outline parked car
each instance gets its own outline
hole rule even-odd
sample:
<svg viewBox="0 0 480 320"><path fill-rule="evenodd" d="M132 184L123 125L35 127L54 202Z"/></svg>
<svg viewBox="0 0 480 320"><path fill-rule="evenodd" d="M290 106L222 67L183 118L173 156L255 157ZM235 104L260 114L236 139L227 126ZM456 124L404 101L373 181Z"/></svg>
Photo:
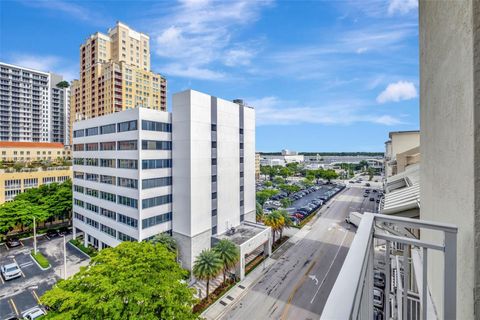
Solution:
<svg viewBox="0 0 480 320"><path fill-rule="evenodd" d="M370 196L366 193L362 196L366 197Z"/></svg>
<svg viewBox="0 0 480 320"><path fill-rule="evenodd" d="M375 189L373 189L372 192L376 193L378 191Z"/></svg>
<svg viewBox="0 0 480 320"><path fill-rule="evenodd" d="M67 227L63 227L59 229L58 234L61 236L68 235L70 233L70 229Z"/></svg>
<svg viewBox="0 0 480 320"><path fill-rule="evenodd" d="M382 311L376 308L374 308L373 319L376 320L382 320L384 319L384 315Z"/></svg>
<svg viewBox="0 0 480 320"><path fill-rule="evenodd" d="M21 245L21 243L19 239L15 237L10 237L12 238L8 238L6 242L9 248L10 247L16 247Z"/></svg>
<svg viewBox="0 0 480 320"><path fill-rule="evenodd" d="M382 277L379 273L375 272L374 275L374 286L380 288L385 288L385 281L384 277Z"/></svg>
<svg viewBox="0 0 480 320"><path fill-rule="evenodd" d="M365 186L369 187L370 185L370 183L366 183Z"/></svg>
<svg viewBox="0 0 480 320"><path fill-rule="evenodd" d="M353 184L355 182L353 181L349 181L349 183Z"/></svg>
<svg viewBox="0 0 480 320"><path fill-rule="evenodd" d="M24 312L22 315L24 319L32 320L37 319L45 315L46 315L46 313L41 307L37 306L36 306Z"/></svg>
<svg viewBox="0 0 480 320"><path fill-rule="evenodd" d="M380 203L380 199L378 199L377 198L376 203Z"/></svg>
<svg viewBox="0 0 480 320"><path fill-rule="evenodd" d="M16 278L21 277L22 273L20 268L16 262L13 262L13 263L1 266L0 269L2 275L5 280L10 280Z"/></svg>
<svg viewBox="0 0 480 320"><path fill-rule="evenodd" d="M383 310L383 293L382 291L378 289L374 289L373 292L373 303L374 307L376 307L382 310Z"/></svg>
<svg viewBox="0 0 480 320"><path fill-rule="evenodd" d="M48 238L53 238L59 236L59 234L57 230L51 229L53 230L48 230L46 234Z"/></svg>
<svg viewBox="0 0 480 320"><path fill-rule="evenodd" d="M374 201L376 200L372 197L368 200L370 201Z"/></svg>

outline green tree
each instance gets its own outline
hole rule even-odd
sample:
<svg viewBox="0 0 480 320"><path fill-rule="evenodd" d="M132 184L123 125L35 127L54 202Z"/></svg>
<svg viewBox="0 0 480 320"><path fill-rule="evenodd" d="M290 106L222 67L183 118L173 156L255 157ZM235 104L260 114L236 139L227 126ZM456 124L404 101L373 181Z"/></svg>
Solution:
<svg viewBox="0 0 480 320"><path fill-rule="evenodd" d="M209 294L209 290L210 280L215 278L221 271L223 267L223 263L218 254L214 251L210 249L204 249L197 257L194 263L193 270L193 274L197 279L206 281L206 295L208 299Z"/></svg>
<svg viewBox="0 0 480 320"><path fill-rule="evenodd" d="M164 246L167 250L176 254L177 254L177 252L178 246L176 241L173 237L166 233L162 233L155 235L150 241L151 243L156 244L160 244Z"/></svg>
<svg viewBox="0 0 480 320"><path fill-rule="evenodd" d="M193 295L193 290L183 281L188 276L188 272L180 268L175 259L175 254L168 251L163 245L157 245L147 242L124 242L116 247L102 250L91 261L88 267L82 267L78 273L66 280L61 280L41 297L41 302L51 309L45 318L58 320L71 319L196 319L199 317L192 313L192 307L196 301Z"/></svg>
<svg viewBox="0 0 480 320"><path fill-rule="evenodd" d="M283 223L280 227L279 231L280 235L280 239L282 239L283 235L283 231L285 228L289 228L293 226L293 222L290 217L290 216L286 210L279 210L278 212L283 218Z"/></svg>
<svg viewBox="0 0 480 320"><path fill-rule="evenodd" d="M288 177L292 175L292 173L290 169L286 167L282 167L278 170L278 174L285 179Z"/></svg>
<svg viewBox="0 0 480 320"><path fill-rule="evenodd" d="M281 199L280 202L284 208L287 208L291 206L293 202L289 197L288 197Z"/></svg>
<svg viewBox="0 0 480 320"><path fill-rule="evenodd" d="M283 228L284 222L285 224L284 217L278 212L280 211L273 211L273 212L265 216L264 220L264 224L270 227L272 231L273 243L275 243L276 235L277 232L282 228Z"/></svg>
<svg viewBox="0 0 480 320"><path fill-rule="evenodd" d="M275 177L273 180L273 184L278 185L285 183L285 179L279 176Z"/></svg>
<svg viewBox="0 0 480 320"><path fill-rule="evenodd" d="M287 193L288 197L289 196L293 193L300 191L301 188L300 187L296 185L286 184L280 184L279 186L280 190L281 190Z"/></svg>
<svg viewBox="0 0 480 320"><path fill-rule="evenodd" d="M226 283L226 275L229 270L230 269L235 266L239 259L239 255L240 253L238 247L231 241L227 239L222 239L215 245L213 249L221 260L223 265L223 282Z"/></svg>
<svg viewBox="0 0 480 320"><path fill-rule="evenodd" d="M266 187L272 187L273 185L274 184L270 181L266 181L262 184Z"/></svg>
<svg viewBox="0 0 480 320"><path fill-rule="evenodd" d="M62 81L58 83L57 83L56 87L57 85L57 87L62 89L67 88L70 86L68 82L69 81Z"/></svg>
<svg viewBox="0 0 480 320"><path fill-rule="evenodd" d="M279 193L279 191L274 189L267 189L263 190L256 192L256 196L257 202L258 202L263 206L268 199L273 196Z"/></svg>
<svg viewBox="0 0 480 320"><path fill-rule="evenodd" d="M263 221L264 213L262 205L257 201L256 204L256 221L259 222Z"/></svg>
<svg viewBox="0 0 480 320"><path fill-rule="evenodd" d="M322 178L326 179L329 183L332 179L334 179L338 178L338 175L333 169L323 170Z"/></svg>
<svg viewBox="0 0 480 320"><path fill-rule="evenodd" d="M308 188L312 186L313 186L313 182L311 180L304 178L306 179L304 179L301 181L302 185L306 188Z"/></svg>

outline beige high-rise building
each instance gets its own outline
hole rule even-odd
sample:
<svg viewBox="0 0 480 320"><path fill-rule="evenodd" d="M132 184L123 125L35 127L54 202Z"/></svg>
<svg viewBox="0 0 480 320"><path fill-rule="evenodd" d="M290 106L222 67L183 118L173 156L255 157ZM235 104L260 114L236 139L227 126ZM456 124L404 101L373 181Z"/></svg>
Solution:
<svg viewBox="0 0 480 320"><path fill-rule="evenodd" d="M90 36L80 47L80 75L79 80L73 80L71 87L71 107L70 122L86 119L141 106L157 110L166 111L166 94L167 82L163 76L150 71L150 49L149 36L133 30L121 22L117 22L116 26L108 30L108 35L98 32ZM70 129L70 139L72 133Z"/></svg>

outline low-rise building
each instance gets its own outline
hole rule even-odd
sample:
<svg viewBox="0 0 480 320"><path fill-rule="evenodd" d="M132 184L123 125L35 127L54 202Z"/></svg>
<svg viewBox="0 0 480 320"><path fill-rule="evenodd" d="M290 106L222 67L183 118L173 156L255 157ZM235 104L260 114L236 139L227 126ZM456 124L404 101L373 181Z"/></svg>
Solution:
<svg viewBox="0 0 480 320"><path fill-rule="evenodd" d="M71 167L66 167L31 168L25 168L20 171L16 171L12 169L8 169L0 170L0 204L8 201L12 201L15 197L17 195L25 191L26 189L39 187L40 185L54 183L61 183L71 178L72 176L72 172Z"/></svg>
<svg viewBox="0 0 480 320"><path fill-rule="evenodd" d="M401 172L404 170L406 162L405 158L410 156L410 164L418 163L419 159L420 131L416 130L412 131L397 131L389 133L389 140L385 142L385 178ZM401 155L401 162L400 169L397 163L397 159L398 155ZM412 162L417 158L418 162Z"/></svg>
<svg viewBox="0 0 480 320"><path fill-rule="evenodd" d="M27 163L45 161L55 161L59 160L70 159L71 155L70 149L65 147L62 143L34 142L18 142L0 141L0 160L3 162L23 162Z"/></svg>

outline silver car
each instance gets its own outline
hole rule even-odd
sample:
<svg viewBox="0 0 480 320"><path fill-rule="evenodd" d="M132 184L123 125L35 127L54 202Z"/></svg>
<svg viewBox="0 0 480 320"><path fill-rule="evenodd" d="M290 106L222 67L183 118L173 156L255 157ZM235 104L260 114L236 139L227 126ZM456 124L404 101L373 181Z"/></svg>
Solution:
<svg viewBox="0 0 480 320"><path fill-rule="evenodd" d="M0 269L3 277L6 280L10 280L21 276L22 275L21 270L17 263L13 263L5 265L2 265Z"/></svg>
<svg viewBox="0 0 480 320"><path fill-rule="evenodd" d="M41 307L36 306L24 312L22 315L24 319L32 320L37 319L47 314L46 313Z"/></svg>

